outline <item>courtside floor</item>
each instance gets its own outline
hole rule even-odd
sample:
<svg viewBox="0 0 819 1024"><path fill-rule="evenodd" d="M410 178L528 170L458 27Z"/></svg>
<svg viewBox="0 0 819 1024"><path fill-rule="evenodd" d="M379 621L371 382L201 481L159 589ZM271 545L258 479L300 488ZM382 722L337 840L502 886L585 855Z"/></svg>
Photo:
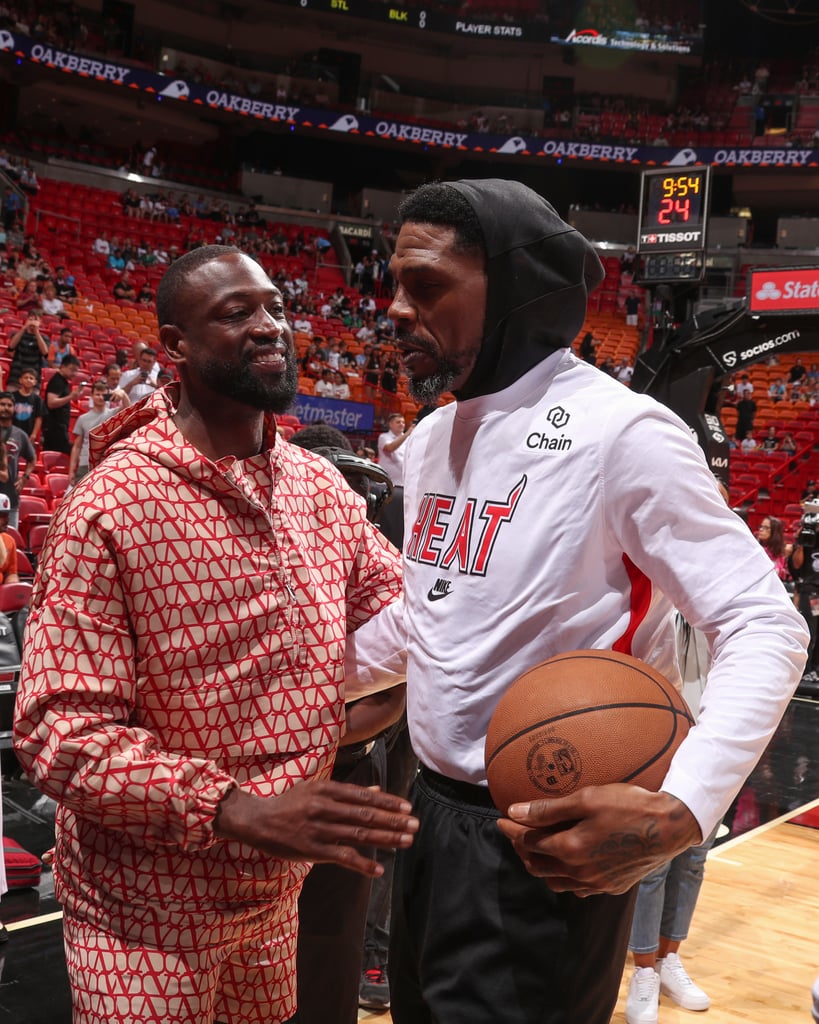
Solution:
<svg viewBox="0 0 819 1024"><path fill-rule="evenodd" d="M810 1019L810 988L819 971L819 946L816 941L816 923L819 919L819 702L794 698L768 750L726 819L727 833L711 852L690 937L680 950L691 975L711 995L712 1007L706 1014L692 1014L661 998L659 1024L681 1024L699 1019L705 1024L806 1024ZM0 947L0 1024L71 1024L70 1000L63 953L60 910L54 898L51 873L44 871L40 887L7 893L0 902L0 916L9 931L9 941ZM13 760L4 752L3 808L5 832L32 853L41 854L53 845L53 805L15 774ZM391 1024L390 1014L360 1011L359 1020L375 1024ZM630 970L628 965L613 1024L624 1024L625 991Z"/></svg>

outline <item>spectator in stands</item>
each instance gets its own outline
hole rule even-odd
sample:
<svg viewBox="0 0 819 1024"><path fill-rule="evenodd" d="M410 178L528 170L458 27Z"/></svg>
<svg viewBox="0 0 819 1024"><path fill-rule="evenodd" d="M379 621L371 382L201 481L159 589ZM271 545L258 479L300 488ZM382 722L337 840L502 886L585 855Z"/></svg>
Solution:
<svg viewBox="0 0 819 1024"><path fill-rule="evenodd" d="M768 389L768 396L775 402L779 402L783 400L787 397L787 390L784 381L782 377L776 377Z"/></svg>
<svg viewBox="0 0 819 1024"><path fill-rule="evenodd" d="M783 521L775 516L765 516L761 521L757 531L757 538L773 563L778 576L784 581L790 579L790 573L787 564L787 560L791 553L790 545L786 545Z"/></svg>
<svg viewBox="0 0 819 1024"><path fill-rule="evenodd" d="M120 386L133 404L153 393L157 386L158 369L156 351L145 346L140 352L137 367L123 374L120 381Z"/></svg>
<svg viewBox="0 0 819 1024"><path fill-rule="evenodd" d="M791 455L797 451L797 445L791 432L786 432L783 437L778 449Z"/></svg>
<svg viewBox="0 0 819 1024"><path fill-rule="evenodd" d="M385 361L381 373L380 384L381 390L390 394L396 394L398 387L398 379L400 372L400 365L395 356L389 356Z"/></svg>
<svg viewBox="0 0 819 1024"><path fill-rule="evenodd" d="M49 381L45 392L46 412L43 434L43 449L70 454L72 444L69 432L71 413L71 403L81 397L84 383L73 385L72 383L80 367L80 361L74 354L63 358L56 372Z"/></svg>
<svg viewBox="0 0 819 1024"><path fill-rule="evenodd" d="M614 377L623 384L629 385L633 376L634 368L630 363L627 357L622 357L620 361L615 368Z"/></svg>
<svg viewBox="0 0 819 1024"><path fill-rule="evenodd" d="M350 389L345 376L339 369L333 373L333 397L340 400L349 400L351 396Z"/></svg>
<svg viewBox="0 0 819 1024"><path fill-rule="evenodd" d="M12 584L20 582L18 572L17 545L15 540L8 532L11 509L11 503L6 494L0 494L0 584ZM7 472L5 452L0 452L0 481Z"/></svg>
<svg viewBox="0 0 819 1024"><path fill-rule="evenodd" d="M596 365L596 350L597 346L592 331L587 331L581 341L579 348L579 357L592 365Z"/></svg>
<svg viewBox="0 0 819 1024"><path fill-rule="evenodd" d="M22 313L30 313L33 311L41 309L41 297L36 280L32 279L25 282L16 295L15 300L15 304L18 311Z"/></svg>
<svg viewBox="0 0 819 1024"><path fill-rule="evenodd" d="M360 352L358 352L354 358L356 367L359 371L362 371L366 364L373 349L372 344L364 344Z"/></svg>
<svg viewBox="0 0 819 1024"><path fill-rule="evenodd" d="M107 264L110 269L115 271L121 273L125 270L125 261L120 246L112 247L112 250L107 260Z"/></svg>
<svg viewBox="0 0 819 1024"><path fill-rule="evenodd" d="M19 171L9 154L6 148L0 148L0 170L13 180L17 180L19 176Z"/></svg>
<svg viewBox="0 0 819 1024"><path fill-rule="evenodd" d="M56 286L50 281L44 284L41 300L41 307L44 313L48 315L66 319L68 315L63 302L57 295Z"/></svg>
<svg viewBox="0 0 819 1024"><path fill-rule="evenodd" d="M813 501L819 499L819 484L810 478L806 483L800 498L800 502Z"/></svg>
<svg viewBox="0 0 819 1024"><path fill-rule="evenodd" d="M376 348L372 348L367 356L366 360L363 367L363 377L368 397L372 400L375 396L380 385L381 378L381 374L383 367L382 355Z"/></svg>
<svg viewBox="0 0 819 1024"><path fill-rule="evenodd" d="M624 253L620 256L621 273L632 274L636 271L638 259L635 245L630 245Z"/></svg>
<svg viewBox="0 0 819 1024"><path fill-rule="evenodd" d="M78 417L73 430L73 442L70 455L68 472L69 482L72 486L89 472L89 435L93 429L117 411L108 407L108 385L104 379L93 383L91 394L92 408Z"/></svg>
<svg viewBox="0 0 819 1024"><path fill-rule="evenodd" d="M136 218L140 216L140 208L141 198L134 188L130 188L124 191L120 198L123 213L129 217Z"/></svg>
<svg viewBox="0 0 819 1024"><path fill-rule="evenodd" d="M106 232L103 230L95 240L92 247L92 252L96 255L102 256L107 259L111 252L110 245Z"/></svg>
<svg viewBox="0 0 819 1024"><path fill-rule="evenodd" d="M64 266L58 266L55 273L54 282L57 295L62 301L71 301L77 297L77 291L75 285L75 280L73 276L67 274Z"/></svg>
<svg viewBox="0 0 819 1024"><path fill-rule="evenodd" d="M307 335L311 338L313 337L313 330L312 323L306 316L302 315L294 319L293 326L294 330Z"/></svg>
<svg viewBox="0 0 819 1024"><path fill-rule="evenodd" d="M49 367L57 367L65 356L72 354L72 342L73 338L71 328L65 327L52 339L47 356L47 362Z"/></svg>
<svg viewBox="0 0 819 1024"><path fill-rule="evenodd" d="M154 166L157 159L157 149L155 145L150 145L144 152L142 158L142 174L147 177L152 177Z"/></svg>
<svg viewBox="0 0 819 1024"><path fill-rule="evenodd" d="M39 387L42 366L48 355L48 344L41 331L41 318L39 310L29 314L23 325L9 339L7 354L11 356L11 363L5 385L7 389L16 386L24 369L29 368L35 372Z"/></svg>
<svg viewBox="0 0 819 1024"><path fill-rule="evenodd" d="M321 397L334 397L334 391L333 370L326 368L322 370L321 378L316 383L314 389L314 395Z"/></svg>
<svg viewBox="0 0 819 1024"><path fill-rule="evenodd" d="M383 343L391 341L394 337L394 324L386 314L386 311L381 311L376 317L375 321L376 337L377 343Z"/></svg>
<svg viewBox="0 0 819 1024"><path fill-rule="evenodd" d="M14 402L13 425L24 431L29 437L33 443L37 443L40 438L45 409L43 401L38 392L38 383L36 375L32 369L24 369L20 375L17 389L12 394Z"/></svg>
<svg viewBox="0 0 819 1024"><path fill-rule="evenodd" d="M738 400L745 398L750 398L753 394L754 390L754 386L746 372L740 375L739 380L736 385L735 389Z"/></svg>
<svg viewBox="0 0 819 1024"><path fill-rule="evenodd" d="M154 292L146 281L141 286L137 295L137 301L140 305L147 306L152 306L154 302L155 296Z"/></svg>
<svg viewBox="0 0 819 1024"><path fill-rule="evenodd" d="M364 322L356 332L356 338L362 344L374 344L377 340L377 332L372 317L367 317Z"/></svg>
<svg viewBox="0 0 819 1024"><path fill-rule="evenodd" d="M3 202L3 224L6 231L9 232L19 230L22 225L24 206L24 200L17 190L7 187L5 190Z"/></svg>
<svg viewBox="0 0 819 1024"><path fill-rule="evenodd" d="M396 486L403 486L403 471L405 451L403 446L413 430L413 425L406 427L405 419L402 413L395 412L389 415L387 422L387 430L380 434L378 440L378 464L384 468Z"/></svg>
<svg viewBox="0 0 819 1024"><path fill-rule="evenodd" d="M772 452L778 450L779 446L779 442L776 433L776 429L775 425L770 425L767 430L767 432L761 443L761 448L767 452Z"/></svg>
<svg viewBox="0 0 819 1024"><path fill-rule="evenodd" d="M757 406L754 400L749 396L740 398L736 405L737 415L737 420L735 428L735 436L737 441L741 442L745 439L747 435L753 431L755 414Z"/></svg>
<svg viewBox="0 0 819 1024"><path fill-rule="evenodd" d="M800 383L807 373L806 369L801 359L801 357L797 356L789 371L788 377L788 381L790 385L796 384Z"/></svg>
<svg viewBox="0 0 819 1024"><path fill-rule="evenodd" d="M8 498L10 503L9 518L9 525L15 529L19 528L19 491L23 489L31 476L36 459L35 450L27 434L13 425L14 403L13 395L8 391L0 393L0 442L2 442L6 460L6 475L0 473L0 493ZM20 458L24 460L25 466L21 475L19 467Z"/></svg>
<svg viewBox="0 0 819 1024"><path fill-rule="evenodd" d="M626 324L630 326L638 326L639 311L641 303L639 295L631 294L625 298Z"/></svg>
<svg viewBox="0 0 819 1024"><path fill-rule="evenodd" d="M137 295L136 290L127 269L123 269L121 277L115 283L112 290L115 298L119 301L126 301L135 302Z"/></svg>
<svg viewBox="0 0 819 1024"><path fill-rule="evenodd" d="M322 376L325 367L316 342L311 342L308 346L304 356L302 357L300 365L302 374L316 380Z"/></svg>
<svg viewBox="0 0 819 1024"><path fill-rule="evenodd" d="M105 367L104 378L107 387L106 396L106 402L109 409L116 411L131 404L130 399L120 385L122 374L122 370L118 363L112 362Z"/></svg>
<svg viewBox="0 0 819 1024"><path fill-rule="evenodd" d="M25 161L21 167L19 182L21 188L30 195L36 195L39 191L40 185L35 171L28 161Z"/></svg>
<svg viewBox="0 0 819 1024"><path fill-rule="evenodd" d="M339 343L339 369L348 369L355 368L356 364L354 355L348 350L346 341L342 339Z"/></svg>
<svg viewBox="0 0 819 1024"><path fill-rule="evenodd" d="M743 452L747 453L753 451L757 448L757 442L751 433L749 433L740 441L740 446Z"/></svg>

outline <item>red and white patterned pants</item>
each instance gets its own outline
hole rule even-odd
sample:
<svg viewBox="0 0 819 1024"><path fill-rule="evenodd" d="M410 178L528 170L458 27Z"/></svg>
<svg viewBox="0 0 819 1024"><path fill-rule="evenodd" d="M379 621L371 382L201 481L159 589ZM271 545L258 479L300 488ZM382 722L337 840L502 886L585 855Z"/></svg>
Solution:
<svg viewBox="0 0 819 1024"><path fill-rule="evenodd" d="M139 946L65 915L64 935L73 1006L73 1024L250 1024L280 1024L290 1019L295 1011L295 978L293 970L297 930L284 928L273 916L252 927L240 942L204 947L198 950L158 949Z"/></svg>

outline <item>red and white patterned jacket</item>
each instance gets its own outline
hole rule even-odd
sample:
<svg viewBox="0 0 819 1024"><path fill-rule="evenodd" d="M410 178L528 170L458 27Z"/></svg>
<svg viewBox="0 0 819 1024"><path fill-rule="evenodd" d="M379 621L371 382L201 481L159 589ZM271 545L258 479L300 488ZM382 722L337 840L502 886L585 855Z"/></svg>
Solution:
<svg viewBox="0 0 819 1024"><path fill-rule="evenodd" d="M17 702L15 730L18 759L39 788L59 802L55 870L57 896L74 916L141 944L194 948L239 937L250 918L275 906L284 930L292 926L295 898L308 865L285 862L212 834L216 804L234 784L261 796L274 796L300 780L329 775L343 722L344 636L396 598L400 589L400 558L366 520L364 503L325 459L277 440L257 458L211 462L184 440L171 419L177 391L170 387L107 421L93 433L92 459L99 467L71 491L55 513L35 585Z"/></svg>

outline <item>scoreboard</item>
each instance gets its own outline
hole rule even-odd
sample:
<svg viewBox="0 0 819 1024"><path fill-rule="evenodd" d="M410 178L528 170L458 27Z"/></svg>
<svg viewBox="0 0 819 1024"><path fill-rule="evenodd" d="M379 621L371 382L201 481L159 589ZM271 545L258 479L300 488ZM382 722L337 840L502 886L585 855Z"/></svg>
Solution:
<svg viewBox="0 0 819 1024"><path fill-rule="evenodd" d="M700 166L681 169L666 168L642 172L638 225L638 238L637 249L642 258L641 282L698 281L704 273L704 252L706 245L710 192L710 166Z"/></svg>
<svg viewBox="0 0 819 1024"><path fill-rule="evenodd" d="M676 170L665 169L646 171L642 174L638 232L638 251L642 253L671 252L687 252L705 249L708 206L710 191L710 167L702 166Z"/></svg>

